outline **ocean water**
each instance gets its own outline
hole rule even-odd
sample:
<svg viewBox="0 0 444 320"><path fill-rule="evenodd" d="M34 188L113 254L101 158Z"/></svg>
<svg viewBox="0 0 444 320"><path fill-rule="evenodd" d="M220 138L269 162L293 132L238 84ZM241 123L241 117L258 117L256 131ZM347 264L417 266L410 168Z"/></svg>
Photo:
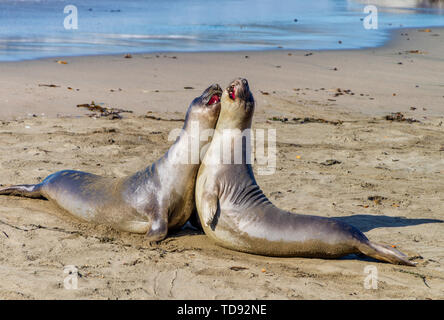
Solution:
<svg viewBox="0 0 444 320"><path fill-rule="evenodd" d="M221 51L291 49L316 50L357 49L383 45L389 38L389 31L394 28L405 27L425 27L444 26L444 1L394 0L353 1L349 0L282 0L278 1L260 0L131 0L124 1L108 0L0 0L0 61L13 61L61 56L177 51ZM369 13L363 12L366 5L377 5L377 29L367 29L364 24ZM74 5L77 10L77 29L67 28L74 24L76 19L70 20L73 11L63 12L67 5Z"/></svg>

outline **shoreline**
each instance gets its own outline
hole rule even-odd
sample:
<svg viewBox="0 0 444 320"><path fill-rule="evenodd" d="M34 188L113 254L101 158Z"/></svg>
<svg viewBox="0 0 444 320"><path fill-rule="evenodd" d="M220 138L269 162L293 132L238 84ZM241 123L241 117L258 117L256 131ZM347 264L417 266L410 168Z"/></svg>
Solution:
<svg viewBox="0 0 444 320"><path fill-rule="evenodd" d="M151 51L132 53L131 51L118 53L102 54L73 55L61 56L50 56L38 58L33 58L14 61L0 61L0 64L16 63L37 61L55 59L66 59L96 57L120 57L126 54L130 54L134 56L146 55L180 54L206 54L217 53L221 54L228 53L238 53L243 54L261 52L280 52L284 51L297 52L347 52L372 50L388 48L399 39L399 32L411 31L419 29L435 29L442 32L444 31L444 24L443 26L405 27L396 27L386 31L388 35L387 40L380 45L372 47L351 48L337 49L292 49L283 47L279 47L267 49L247 50L228 50L224 51L222 50L208 51L204 50L198 51Z"/></svg>
<svg viewBox="0 0 444 320"><path fill-rule="evenodd" d="M150 112L161 112L184 113L191 100L202 90L212 83L220 83L222 87L233 78L239 76L249 78L260 110L266 109L284 99L294 104L310 105L313 100L319 105L336 108L342 111L355 112L378 116L393 112L404 112L411 115L411 108L424 111L421 116L442 116L441 104L442 100L440 71L444 72L444 65L442 60L444 28L421 33L416 29L400 29L393 32L391 41L384 46L376 49L320 51L290 50L190 53L134 54L130 60L121 55L109 55L65 57L15 62L0 62L0 120L22 119L32 115L50 117L73 115L78 116L84 115L85 111L77 109L76 105L94 102L117 108L132 110L137 116ZM349 90L354 94L337 96L330 91L338 89ZM57 64L57 60L66 60L67 65ZM39 85L54 85L59 87L39 87Z"/></svg>

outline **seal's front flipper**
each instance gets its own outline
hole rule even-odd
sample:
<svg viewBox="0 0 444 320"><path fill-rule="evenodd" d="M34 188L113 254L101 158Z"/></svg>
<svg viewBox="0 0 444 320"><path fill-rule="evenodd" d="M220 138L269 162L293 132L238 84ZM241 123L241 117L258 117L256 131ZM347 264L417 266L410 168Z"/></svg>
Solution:
<svg viewBox="0 0 444 320"><path fill-rule="evenodd" d="M146 233L149 229L150 227L150 223L145 221L126 221L119 223L121 224L115 228L125 232L136 233L142 234Z"/></svg>
<svg viewBox="0 0 444 320"><path fill-rule="evenodd" d="M0 195L9 195L26 197L31 198L40 198L47 199L42 195L41 190L41 184L24 184L22 185L16 185L3 188L0 188Z"/></svg>
<svg viewBox="0 0 444 320"><path fill-rule="evenodd" d="M153 215L152 221L149 229L146 234L146 237L149 242L157 242L166 238L168 231L168 211L166 210L162 210Z"/></svg>
<svg viewBox="0 0 444 320"><path fill-rule="evenodd" d="M219 202L217 196L214 194L210 194L206 193L203 197L202 207L203 211L201 214L202 216L203 222L206 226L214 228L214 224L215 220L217 214L220 209L219 206Z"/></svg>

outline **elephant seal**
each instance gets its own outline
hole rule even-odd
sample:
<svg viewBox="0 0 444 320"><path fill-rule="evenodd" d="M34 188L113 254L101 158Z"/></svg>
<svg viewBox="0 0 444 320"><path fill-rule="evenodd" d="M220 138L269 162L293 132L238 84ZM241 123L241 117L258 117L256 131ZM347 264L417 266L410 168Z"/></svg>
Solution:
<svg viewBox="0 0 444 320"><path fill-rule="evenodd" d="M196 182L196 206L200 221L205 233L219 245L226 248L249 253L271 256L283 256L325 258L337 258L354 253L362 253L373 258L396 264L414 266L403 254L394 248L370 242L365 235L353 226L332 218L292 213L279 209L270 202L257 184L251 166L246 160L250 157L249 142L241 143L243 131L251 128L255 103L247 81L239 78L233 81L229 87L223 91L221 102L221 110L212 141L200 166ZM227 155L221 152L222 146L228 145L233 155L237 150L233 150L236 145L241 148L242 158L240 162L228 163L224 160Z"/></svg>
<svg viewBox="0 0 444 320"><path fill-rule="evenodd" d="M220 99L222 91L219 85L215 84L206 89L201 96L194 99L190 105L187 112L184 125L177 140L161 158L143 170L124 178L118 179L103 177L89 173L70 170L59 171L46 177L41 183L33 185L17 185L0 189L0 195L15 195L36 198L45 198L53 201L74 216L85 221L108 225L118 230L136 233L146 233L147 241L154 242L165 238L169 229L179 228L186 223L195 208L194 195L196 177L200 163L200 158L195 161L190 161L193 151L189 144L196 146L194 152L200 153L207 142L198 134L207 131L208 139L214 130L220 110ZM198 125L197 135L195 129Z"/></svg>

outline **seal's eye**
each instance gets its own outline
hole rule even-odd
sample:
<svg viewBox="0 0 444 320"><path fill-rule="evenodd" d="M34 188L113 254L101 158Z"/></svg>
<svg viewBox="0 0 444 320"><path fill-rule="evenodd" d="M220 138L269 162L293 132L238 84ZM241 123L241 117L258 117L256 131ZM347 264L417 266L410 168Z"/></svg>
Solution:
<svg viewBox="0 0 444 320"><path fill-rule="evenodd" d="M212 105L219 102L220 101L220 97L217 95L213 95L207 104L208 105Z"/></svg>

